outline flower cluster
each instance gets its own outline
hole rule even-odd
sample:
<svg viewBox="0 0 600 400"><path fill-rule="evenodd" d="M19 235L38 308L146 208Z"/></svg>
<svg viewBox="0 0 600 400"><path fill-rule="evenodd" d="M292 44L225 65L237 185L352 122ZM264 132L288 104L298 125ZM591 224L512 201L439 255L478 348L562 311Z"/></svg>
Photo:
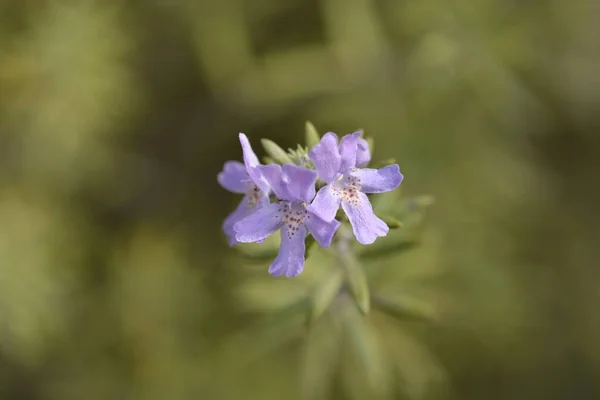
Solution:
<svg viewBox="0 0 600 400"><path fill-rule="evenodd" d="M332 132L325 134L308 153L308 157L300 157L298 165L291 163L261 165L247 138L242 132L239 136L242 148L244 162L227 161L218 176L219 183L227 190L245 195L238 206L224 221L223 228L231 246L241 242L261 242L280 229L281 241L279 253L270 267L268 272L275 276L295 277L303 271L305 258L305 240L308 233L324 248L329 247L336 232L342 224L336 219L340 206L346 215L358 242L365 245L373 243L377 237L385 236L389 229L386 223L375 215L367 194L387 192L396 189L404 179L397 163L379 169L363 168L370 162L371 156L368 143L361 136L361 132L345 135L340 141ZM316 186L321 186L317 193Z"/></svg>

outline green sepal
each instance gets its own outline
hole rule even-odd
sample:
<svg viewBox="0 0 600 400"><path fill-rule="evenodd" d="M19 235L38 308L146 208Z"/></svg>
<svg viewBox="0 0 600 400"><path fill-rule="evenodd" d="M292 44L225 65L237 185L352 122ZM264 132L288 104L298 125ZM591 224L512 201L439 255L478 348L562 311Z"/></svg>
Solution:
<svg viewBox="0 0 600 400"><path fill-rule="evenodd" d="M274 164L275 162L272 158L268 156L264 156L263 158L262 156L263 163L266 164Z"/></svg>
<svg viewBox="0 0 600 400"><path fill-rule="evenodd" d="M282 164L293 163L293 161L286 151L284 150L278 145L274 142L268 139L261 139L261 143L263 147L269 156L277 163Z"/></svg>
<svg viewBox="0 0 600 400"><path fill-rule="evenodd" d="M343 275L341 270L337 269L320 285L316 289L311 298L312 306L307 323L310 328L329 307L339 292L343 282Z"/></svg>
<svg viewBox="0 0 600 400"><path fill-rule="evenodd" d="M307 121L305 124L305 142L306 146L310 149L316 145L320 142L320 135L314 126L311 122Z"/></svg>
<svg viewBox="0 0 600 400"><path fill-rule="evenodd" d="M395 298L393 299L381 296L373 295L371 301L373 308L381 311L388 315L401 320L417 320L432 321L436 319L435 311L432 306L426 303L410 297Z"/></svg>

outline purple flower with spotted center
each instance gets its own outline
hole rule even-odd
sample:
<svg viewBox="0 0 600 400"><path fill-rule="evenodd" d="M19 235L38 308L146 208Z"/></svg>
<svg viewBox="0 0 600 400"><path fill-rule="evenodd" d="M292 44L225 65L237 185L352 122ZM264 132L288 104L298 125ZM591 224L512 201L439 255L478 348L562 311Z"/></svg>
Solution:
<svg viewBox="0 0 600 400"><path fill-rule="evenodd" d="M280 229L281 241L279 253L269 268L269 273L275 276L284 275L288 277L295 277L302 272L305 260L305 239L308 231L322 247L328 248L335 233L341 224L335 220L325 221L306 209L306 204L314 198L317 172L290 164L282 165L271 164L258 167L279 200L274 203L264 206L246 218L235 224L234 228L238 242L256 242L261 241Z"/></svg>
<svg viewBox="0 0 600 400"><path fill-rule="evenodd" d="M336 135L330 132L324 135L319 143L309 152L309 156L315 166L321 180L327 183L317 194L312 203L306 209L326 221L333 220L341 204L352 226L354 235L360 244L371 244L379 237L385 236L389 229L386 223L376 216L366 193L381 193L391 191L397 188L404 179L397 164L387 166L378 170L367 168L356 168L357 164L362 165L366 164L370 158L367 142L361 143L360 132L344 136L339 143Z"/></svg>
<svg viewBox="0 0 600 400"><path fill-rule="evenodd" d="M259 169L260 163L250 144L248 139L245 134L240 133L239 136L242 148L244 163L236 161L228 161L224 164L224 168L218 175L218 181L221 186L230 191L236 193L245 194L239 205L225 220L222 226L224 232L228 238L229 245L232 246L238 243L235 237L234 225L257 210L269 204L270 185L264 177Z"/></svg>

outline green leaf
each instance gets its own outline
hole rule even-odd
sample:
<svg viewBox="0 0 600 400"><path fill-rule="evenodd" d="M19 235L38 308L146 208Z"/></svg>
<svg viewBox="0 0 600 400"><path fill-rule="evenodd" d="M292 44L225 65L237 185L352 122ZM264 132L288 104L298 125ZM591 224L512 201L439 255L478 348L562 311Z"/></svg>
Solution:
<svg viewBox="0 0 600 400"><path fill-rule="evenodd" d="M350 255L346 254L343 261L346 267L346 276L349 289L358 308L363 314L368 314L370 307L370 299L368 283L366 275L363 269L355 259L350 259Z"/></svg>
<svg viewBox="0 0 600 400"><path fill-rule="evenodd" d="M387 215L378 215L378 217L384 221L390 229L396 229L404 226L403 225L402 222L391 216Z"/></svg>
<svg viewBox="0 0 600 400"><path fill-rule="evenodd" d="M344 329L347 339L349 353L343 364L344 369L343 374L345 390L351 399L362 399L366 398L373 399L386 398L392 388L391 371L377 333L368 318L362 315L353 307L347 307L343 313Z"/></svg>
<svg viewBox="0 0 600 400"><path fill-rule="evenodd" d="M309 326L312 326L327 309L335 298L339 292L343 282L343 275L341 269L336 269L327 280L319 286L316 289L312 297L312 307L308 322Z"/></svg>
<svg viewBox="0 0 600 400"><path fill-rule="evenodd" d="M284 150L278 145L274 142L268 139L261 139L261 143L263 147L269 156L276 162L282 164L293 163L293 161L286 151Z"/></svg>
<svg viewBox="0 0 600 400"><path fill-rule="evenodd" d="M432 306L426 303L410 297L404 297L391 299L386 297L374 295L371 299L373 307L395 318L402 320L420 320L431 321L436 319L435 312Z"/></svg>
<svg viewBox="0 0 600 400"><path fill-rule="evenodd" d="M302 397L311 400L324 399L328 398L328 391L335 380L335 376L340 362L340 357L343 343L342 336L343 332L339 315L329 314L328 316L320 319L311 329L305 342L305 347L302 353L303 358L302 379Z"/></svg>
<svg viewBox="0 0 600 400"><path fill-rule="evenodd" d="M310 306L308 298L304 298L275 312L266 314L225 339L224 351L222 355L225 359L231 360L231 368L246 368L287 343L293 340L303 333L302 326L302 319Z"/></svg>
<svg viewBox="0 0 600 400"><path fill-rule="evenodd" d="M320 142L320 136L313 124L311 122L307 121L305 125L305 142L306 146L310 149L316 145Z"/></svg>
<svg viewBox="0 0 600 400"><path fill-rule="evenodd" d="M408 235L402 234L398 231L389 234L383 238L379 238L374 244L367 246L361 246L357 249L358 257L362 260L370 260L387 256L396 253L412 249L417 246L419 242L415 235Z"/></svg>

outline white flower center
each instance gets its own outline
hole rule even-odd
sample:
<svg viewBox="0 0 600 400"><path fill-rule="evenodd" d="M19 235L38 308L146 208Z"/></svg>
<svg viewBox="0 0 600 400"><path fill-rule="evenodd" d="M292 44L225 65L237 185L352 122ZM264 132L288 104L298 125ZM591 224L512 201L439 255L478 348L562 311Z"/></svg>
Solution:
<svg viewBox="0 0 600 400"><path fill-rule="evenodd" d="M331 194L353 205L358 206L359 202L359 197L358 193L362 187L361 180L358 178L351 175L341 175L341 173L330 187Z"/></svg>
<svg viewBox="0 0 600 400"><path fill-rule="evenodd" d="M251 208L255 208L259 201L265 197L264 193L257 186L253 184L251 184L247 192L248 202L248 203Z"/></svg>

